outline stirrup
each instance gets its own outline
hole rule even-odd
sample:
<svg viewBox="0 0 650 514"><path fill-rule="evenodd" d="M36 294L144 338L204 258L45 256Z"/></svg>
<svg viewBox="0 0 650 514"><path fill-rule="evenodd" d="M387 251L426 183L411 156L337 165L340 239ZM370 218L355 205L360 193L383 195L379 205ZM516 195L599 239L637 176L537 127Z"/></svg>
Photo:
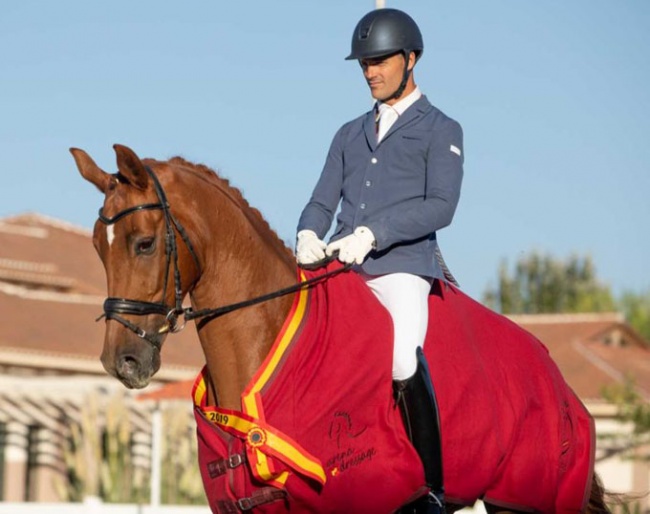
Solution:
<svg viewBox="0 0 650 514"><path fill-rule="evenodd" d="M430 491L426 498L429 504L433 506L433 509L430 508L430 514L438 513L443 514L446 512L444 498L444 493L436 494Z"/></svg>
<svg viewBox="0 0 650 514"><path fill-rule="evenodd" d="M430 491L426 496L422 497L415 502L415 514L446 514L446 511L443 493L436 494Z"/></svg>
<svg viewBox="0 0 650 514"><path fill-rule="evenodd" d="M436 494L430 491L427 495L423 496L404 506L399 509L395 514L446 514L446 511L443 493Z"/></svg>

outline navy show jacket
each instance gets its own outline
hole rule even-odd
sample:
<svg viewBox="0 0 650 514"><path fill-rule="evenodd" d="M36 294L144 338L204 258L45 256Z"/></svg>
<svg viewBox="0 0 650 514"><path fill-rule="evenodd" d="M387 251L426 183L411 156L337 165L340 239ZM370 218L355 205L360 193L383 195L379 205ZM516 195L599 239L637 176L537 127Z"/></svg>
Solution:
<svg viewBox="0 0 650 514"><path fill-rule="evenodd" d="M358 226L368 226L376 238L376 249L371 251L362 265L363 272L372 275L401 272L444 279L440 263L436 257L437 248L436 231L450 224L459 201L463 170L463 138L461 125L430 104L424 94L398 118L378 145L376 141L374 109L342 126L336 134L329 150L324 168L310 199L299 219L298 230L311 229L322 239L327 233L340 202L337 225L331 240L337 240L352 233Z"/></svg>

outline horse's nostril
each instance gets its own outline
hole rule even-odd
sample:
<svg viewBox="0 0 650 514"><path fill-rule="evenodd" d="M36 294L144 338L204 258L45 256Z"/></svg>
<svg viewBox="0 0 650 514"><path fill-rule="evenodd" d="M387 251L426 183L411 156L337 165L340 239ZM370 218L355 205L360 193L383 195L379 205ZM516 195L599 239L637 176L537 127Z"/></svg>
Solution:
<svg viewBox="0 0 650 514"><path fill-rule="evenodd" d="M125 356L121 358L119 368L119 374L123 377L130 377L134 375L138 372L139 366L138 361L134 358L130 356Z"/></svg>

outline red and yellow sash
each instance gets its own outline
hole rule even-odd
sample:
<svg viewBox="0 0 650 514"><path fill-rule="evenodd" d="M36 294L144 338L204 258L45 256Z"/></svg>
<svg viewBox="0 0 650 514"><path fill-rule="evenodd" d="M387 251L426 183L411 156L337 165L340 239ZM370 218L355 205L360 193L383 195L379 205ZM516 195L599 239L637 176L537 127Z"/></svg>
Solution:
<svg viewBox="0 0 650 514"><path fill-rule="evenodd" d="M270 352L242 395L242 412L206 405L205 368L197 378L192 393L195 406L203 412L207 419L227 432L244 441L251 470L255 477L273 486L283 488L289 476L289 471L278 471L269 457L274 457L293 470L322 484L326 483L326 475L319 459L312 455L289 437L265 422L261 392L277 369L306 316L309 294L308 289L303 289L297 295L291 310ZM301 273L300 279L304 281L306 277Z"/></svg>

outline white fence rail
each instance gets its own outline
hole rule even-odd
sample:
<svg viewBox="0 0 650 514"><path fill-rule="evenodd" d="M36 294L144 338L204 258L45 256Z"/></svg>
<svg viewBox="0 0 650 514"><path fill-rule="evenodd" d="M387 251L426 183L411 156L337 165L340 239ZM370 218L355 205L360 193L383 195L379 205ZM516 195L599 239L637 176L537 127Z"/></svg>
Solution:
<svg viewBox="0 0 650 514"><path fill-rule="evenodd" d="M158 506L125 504L77 503L10 503L0 502L0 514L211 514L210 508L206 507L182 506ZM463 509L462 513L470 514L486 512L479 504L472 509Z"/></svg>
<svg viewBox="0 0 650 514"><path fill-rule="evenodd" d="M209 507L184 506L159 506L124 504L82 503L16 503L0 502L0 514L211 514Z"/></svg>
<svg viewBox="0 0 650 514"><path fill-rule="evenodd" d="M105 504L98 502L74 503L12 503L0 502L0 514L211 514L209 507L183 506L159 506L124 504ZM473 508L461 510L465 514L482 514L486 512L480 501Z"/></svg>

